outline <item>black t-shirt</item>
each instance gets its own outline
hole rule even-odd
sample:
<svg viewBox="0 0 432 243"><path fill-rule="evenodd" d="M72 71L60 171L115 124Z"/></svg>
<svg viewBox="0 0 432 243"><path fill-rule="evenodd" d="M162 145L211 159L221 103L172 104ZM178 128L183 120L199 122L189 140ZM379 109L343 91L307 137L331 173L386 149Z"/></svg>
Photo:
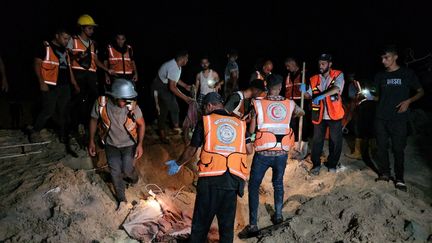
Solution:
<svg viewBox="0 0 432 243"><path fill-rule="evenodd" d="M201 181L217 188L227 190L236 190L241 197L244 192L244 180L232 174L227 171L222 176L200 177ZM196 147L201 147L204 142L204 124L202 120L200 120L195 127L193 135L189 146ZM224 110L216 110L212 113L229 116L229 114ZM251 143L250 137L248 133L244 136L246 136L246 144Z"/></svg>
<svg viewBox="0 0 432 243"><path fill-rule="evenodd" d="M236 92L229 97L224 106L225 110L226 110L229 112L233 112L234 110L239 104L241 100L241 99L240 95ZM251 103L249 99L244 99L244 110L245 108L244 115L245 115L249 113L251 109Z"/></svg>
<svg viewBox="0 0 432 243"><path fill-rule="evenodd" d="M51 42L49 42L50 47L53 49L54 53L59 59L59 70L57 82L57 85L62 85L71 83L70 82L70 72L66 56L66 48L64 47L58 46L54 44ZM47 45L43 44L37 49L35 57L44 60L46 57L46 46Z"/></svg>
<svg viewBox="0 0 432 243"><path fill-rule="evenodd" d="M391 72L386 72L386 71L378 73L375 77L375 83L379 97L379 99L376 111L376 118L385 120L408 119L408 112L400 113L397 112L399 108L396 107L399 103L410 98L410 91L420 89L421 85L415 73L410 69L401 66L398 70Z"/></svg>

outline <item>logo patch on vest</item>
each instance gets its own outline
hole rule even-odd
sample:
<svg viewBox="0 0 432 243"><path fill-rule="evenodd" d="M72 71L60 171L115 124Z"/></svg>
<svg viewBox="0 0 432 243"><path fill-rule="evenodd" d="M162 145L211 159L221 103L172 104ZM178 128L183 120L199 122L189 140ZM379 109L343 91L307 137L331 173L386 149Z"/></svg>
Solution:
<svg viewBox="0 0 432 243"><path fill-rule="evenodd" d="M273 103L268 106L267 111L268 116L274 121L278 121L276 122L283 121L286 117L287 115L287 111L285 106L281 103Z"/></svg>
<svg viewBox="0 0 432 243"><path fill-rule="evenodd" d="M236 131L234 127L232 125L225 123L226 124L221 124L217 129L217 136L218 140L224 144L230 144L235 140L236 136Z"/></svg>

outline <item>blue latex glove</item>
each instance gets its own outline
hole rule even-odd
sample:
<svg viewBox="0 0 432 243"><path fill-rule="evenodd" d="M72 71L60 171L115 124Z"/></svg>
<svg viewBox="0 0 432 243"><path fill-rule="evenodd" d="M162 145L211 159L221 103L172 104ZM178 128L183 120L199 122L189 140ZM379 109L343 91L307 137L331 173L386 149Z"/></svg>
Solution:
<svg viewBox="0 0 432 243"><path fill-rule="evenodd" d="M174 160L170 160L165 163L167 165L168 165L169 169L168 167L168 175L173 175L179 172L179 171L181 167L182 166L177 165L176 161Z"/></svg>
<svg viewBox="0 0 432 243"><path fill-rule="evenodd" d="M302 83L299 88L300 91L306 93L307 92L306 88L306 84Z"/></svg>
<svg viewBox="0 0 432 243"><path fill-rule="evenodd" d="M320 101L326 97L324 95L320 95L316 97L312 100L313 104L318 105L319 104L319 100Z"/></svg>

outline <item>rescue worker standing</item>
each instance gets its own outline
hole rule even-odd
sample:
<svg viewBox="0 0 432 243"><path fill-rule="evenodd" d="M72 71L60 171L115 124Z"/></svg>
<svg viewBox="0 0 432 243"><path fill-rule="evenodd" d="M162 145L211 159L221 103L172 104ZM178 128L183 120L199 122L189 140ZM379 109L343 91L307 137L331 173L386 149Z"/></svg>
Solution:
<svg viewBox="0 0 432 243"><path fill-rule="evenodd" d="M301 103L301 92L299 89L302 82L302 71L299 66L297 60L294 58L290 57L285 60L285 65L288 71L287 77L285 81L285 99L293 100L299 107ZM302 135L302 141L299 141L299 118L294 116L291 122L291 127L294 131L296 144L295 149L298 149L297 143L301 143L302 151L298 151L302 155L306 156L308 149L308 140L311 135L312 126L310 122L311 118L311 98L305 98L303 110L305 111L305 122L303 122ZM306 77L306 82L308 83L308 77Z"/></svg>
<svg viewBox="0 0 432 243"><path fill-rule="evenodd" d="M322 54L319 58L319 66L320 74L315 75L310 78L310 88L306 91L306 85L302 84L299 89L307 94L305 95L312 98L312 122L314 126L313 144L311 154L311 159L313 163L313 167L310 172L314 175L318 175L320 171L321 165L320 157L322 153L327 127L330 131L329 148L329 155L325 164L329 171L334 173L339 162L342 149L342 144L343 140L342 133L342 119L344 116L341 94L343 90L344 82L344 76L342 72L331 68L333 63L331 55L327 54Z"/></svg>
<svg viewBox="0 0 432 243"><path fill-rule="evenodd" d="M375 127L378 151L377 150L379 176L376 180L389 181L391 177L390 164L388 152L389 144L389 139L391 141L394 158L395 187L406 192L407 188L404 179L404 150L406 145L407 137L408 110L411 103L416 101L424 95L424 91L417 77L413 71L407 68L399 66L397 62L398 57L398 53L395 46L388 46L383 49L381 57L384 66L386 70L375 75L375 84L378 90L378 102L376 110ZM410 98L410 90L415 90L416 94Z"/></svg>
<svg viewBox="0 0 432 243"><path fill-rule="evenodd" d="M208 232L214 217L218 218L220 242L233 242L234 232L234 222L236 210L237 196L243 196L244 188L244 184L249 172L246 164L247 154L251 154L253 149L247 134L245 122L235 117L229 115L223 108L222 99L220 95L214 92L210 92L204 97L203 102L205 113L203 120L199 122L195 128L193 136L190 144L182 154L178 161L172 160L165 162L169 166L168 173L171 175L177 173L183 165L190 161L198 148L202 146L199 165L199 177L197 185L197 192L194 210L190 242L199 243L206 242Z"/></svg>
<svg viewBox="0 0 432 243"><path fill-rule="evenodd" d="M91 38L94 33L94 29L97 25L91 16L85 14L79 17L77 23L80 28L80 34L71 38L68 44L67 48L72 51L72 64L71 64L75 77L80 88L80 93L73 98L72 103L73 121L73 128L76 129L80 125L87 126L89 118L89 114L93 103L98 96L98 79L96 71L99 68L112 75L114 74L113 70L107 69L103 63L99 61L97 54L97 46L95 41Z"/></svg>
<svg viewBox="0 0 432 243"><path fill-rule="evenodd" d="M122 33L117 33L115 37L115 41L107 46L106 54L107 60L104 61L106 68L113 70L115 74L115 78L120 78L137 82L138 80L138 74L131 45L127 44L126 36ZM105 80L106 84L111 84L112 77L107 73L105 73Z"/></svg>
<svg viewBox="0 0 432 243"><path fill-rule="evenodd" d="M281 76L277 75L270 75L267 82L269 95L262 99L253 99L253 106L254 107L250 127L250 132L253 133L257 128L254 144L255 152L252 164L251 172L248 189L249 194L249 225L244 228L239 234L239 238L244 238L257 231L258 231L257 220L258 222L259 189L267 169L272 168L272 178L274 193L274 201L275 213L272 217L272 222L277 225L283 221L282 211L284 190L283 187L283 178L288 158L288 152L294 144L294 135L293 131L290 127L290 123L292 116L300 116L304 115L304 111L293 102L295 101L286 99L278 94L281 92L283 80Z"/></svg>
<svg viewBox="0 0 432 243"><path fill-rule="evenodd" d="M95 102L91 112L90 129L90 137L88 151L90 156L96 156L95 134L97 130L102 143L105 145L105 151L113 182L116 193L116 197L119 203L119 209L127 205L127 200L125 196L125 183L124 179L128 179L133 183L138 182L138 176L134 167L136 162L143 154L143 140L145 133L145 123L140 109L136 102L137 94L130 80L118 79L113 84L111 92L107 92L108 96L100 96Z"/></svg>
<svg viewBox="0 0 432 243"><path fill-rule="evenodd" d="M71 86L74 86L75 92L79 92L79 88L75 80L70 64L70 59L66 47L71 36L65 30L60 29L55 32L54 40L48 41L44 41L36 55L34 65L35 72L39 82L39 85L42 96L42 108L36 119L29 138L31 142L37 142L41 140L39 132L43 129L47 121L58 111L58 120L60 141L68 144L68 127L69 117L66 112L71 96ZM67 145L68 152L73 152L69 150ZM77 154L73 153L74 157Z"/></svg>

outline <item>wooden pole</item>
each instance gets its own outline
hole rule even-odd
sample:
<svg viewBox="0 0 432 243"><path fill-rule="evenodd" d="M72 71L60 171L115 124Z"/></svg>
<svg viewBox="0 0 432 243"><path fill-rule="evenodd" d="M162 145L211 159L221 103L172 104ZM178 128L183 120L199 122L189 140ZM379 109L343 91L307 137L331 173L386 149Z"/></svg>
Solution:
<svg viewBox="0 0 432 243"><path fill-rule="evenodd" d="M299 123L298 140L298 150L301 154L302 148L302 137L303 121L303 117L302 115L299 119ZM302 73L302 84L305 84L305 62L303 62ZM304 92L301 92L301 101L300 105L301 109L304 109Z"/></svg>

